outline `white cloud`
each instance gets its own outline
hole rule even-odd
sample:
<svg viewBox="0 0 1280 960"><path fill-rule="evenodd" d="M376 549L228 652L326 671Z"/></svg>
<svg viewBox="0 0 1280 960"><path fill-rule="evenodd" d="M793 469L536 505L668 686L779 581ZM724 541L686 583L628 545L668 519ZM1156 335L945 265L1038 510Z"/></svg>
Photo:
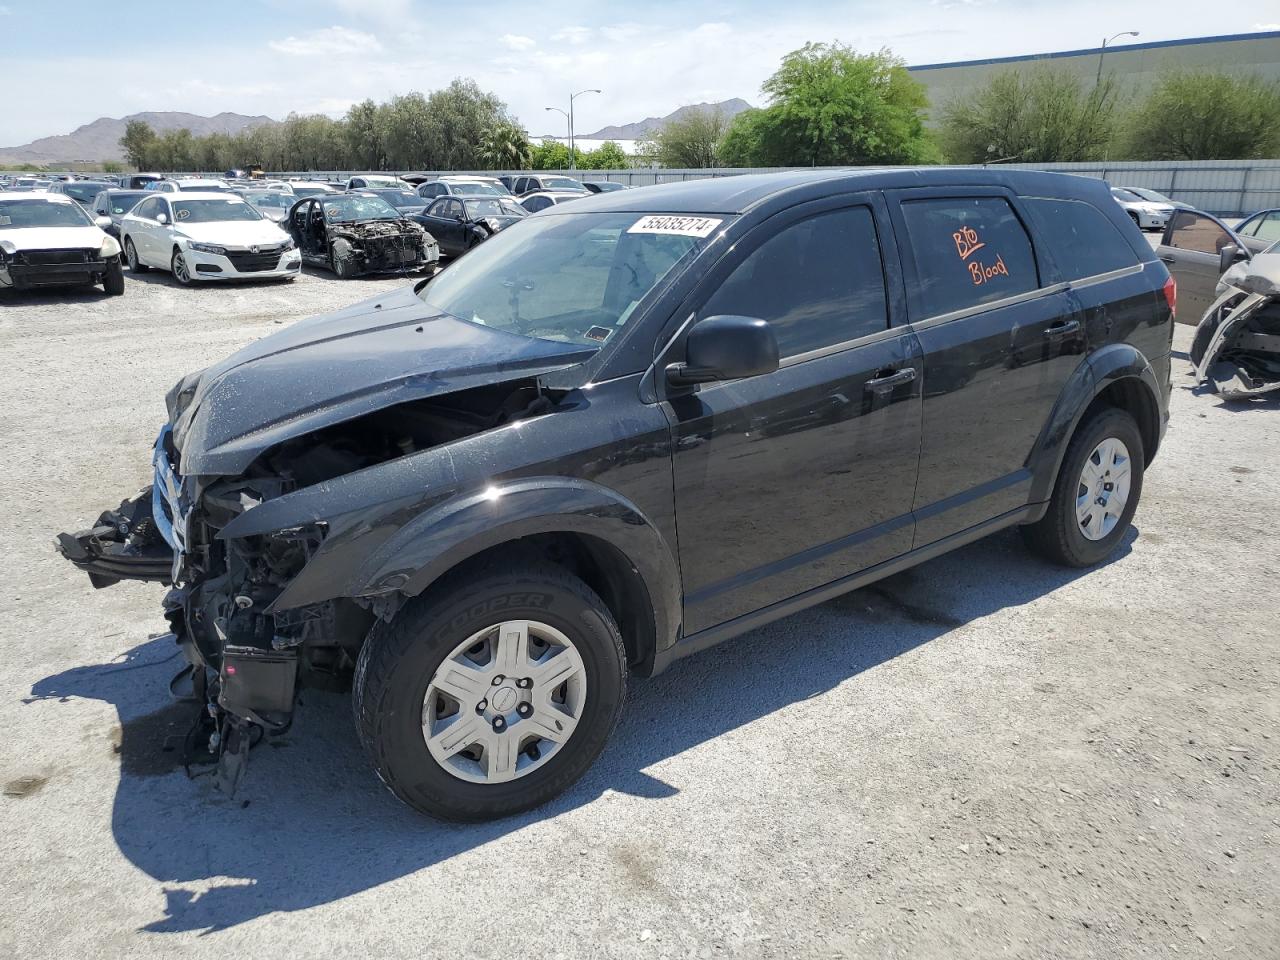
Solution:
<svg viewBox="0 0 1280 960"><path fill-rule="evenodd" d="M296 56L330 56L361 55L381 52L382 46L375 35L339 26L332 26L307 33L300 36L290 36L282 40L270 41L269 46L279 53Z"/></svg>
<svg viewBox="0 0 1280 960"><path fill-rule="evenodd" d="M590 28L579 26L569 26L563 28L556 33L552 35L552 40L560 42L566 42L573 45L580 45L586 43L592 37L592 32Z"/></svg>
<svg viewBox="0 0 1280 960"><path fill-rule="evenodd" d="M536 41L532 38L526 36L511 34L503 34L498 41L509 49L516 51L523 51L531 49L536 46Z"/></svg>
<svg viewBox="0 0 1280 960"><path fill-rule="evenodd" d="M413 13L411 0L332 0L332 5L343 13L362 22L373 20L381 22L396 22L403 23L411 19Z"/></svg>
<svg viewBox="0 0 1280 960"><path fill-rule="evenodd" d="M7 16L12 13L12 9L5 5L0 5L0 16Z"/></svg>

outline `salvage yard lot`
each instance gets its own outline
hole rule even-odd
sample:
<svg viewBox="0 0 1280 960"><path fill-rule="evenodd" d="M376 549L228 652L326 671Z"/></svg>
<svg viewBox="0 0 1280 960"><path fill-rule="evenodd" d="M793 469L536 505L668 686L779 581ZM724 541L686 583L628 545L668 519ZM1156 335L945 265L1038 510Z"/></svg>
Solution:
<svg viewBox="0 0 1280 960"><path fill-rule="evenodd" d="M50 542L148 481L149 446L164 415L163 395L179 377L286 323L404 285L405 279L342 281L311 273L294 283L184 289L153 273L128 279L124 298L86 292L0 297L0 415L3 569L0 591L0 867L6 880L0 942L6 956L219 956L326 954L429 957L1003 956L1048 957L1280 956L1280 711L1276 523L1280 492L1280 401L1230 405L1194 392L1185 355L1192 327L1178 326L1171 432L1147 479L1134 531L1111 562L1089 572L1060 571L1030 557L1011 530L685 661L654 681L635 680L621 727L600 761L570 793L535 813L482 827L438 824L403 808L378 782L358 749L346 695L304 692L292 736L255 751L243 792L233 801L186 777L166 738L186 731L186 708L169 707L167 681L181 666L158 609L161 588L125 583L99 592L55 553Z"/></svg>

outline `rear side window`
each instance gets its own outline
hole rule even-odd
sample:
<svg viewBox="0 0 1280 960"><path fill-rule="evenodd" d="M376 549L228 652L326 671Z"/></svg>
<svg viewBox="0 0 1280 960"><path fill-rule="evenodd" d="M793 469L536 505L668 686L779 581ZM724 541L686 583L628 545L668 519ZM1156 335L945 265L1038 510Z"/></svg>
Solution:
<svg viewBox="0 0 1280 960"><path fill-rule="evenodd" d="M764 319L773 326L782 358L794 356L878 332L887 328L887 301L879 244L872 214L865 206L824 213L790 225L755 249L735 268L704 306L701 316L738 315Z"/></svg>
<svg viewBox="0 0 1280 960"><path fill-rule="evenodd" d="M1060 267L1063 280L1076 280L1133 266L1139 263L1138 257L1118 229L1102 212L1088 202L1059 199L1038 199L1024 198L1023 202L1036 226L1039 235L1050 240L1053 257Z"/></svg>
<svg viewBox="0 0 1280 960"><path fill-rule="evenodd" d="M1168 245L1176 248L1199 252L1217 256L1223 246L1234 242L1231 236L1213 218L1192 211L1178 210L1174 215L1170 225Z"/></svg>
<svg viewBox="0 0 1280 960"><path fill-rule="evenodd" d="M919 277L919 298L924 317L932 317L1035 290L1040 285L1030 238L1008 202L998 197L917 200L903 202L902 209Z"/></svg>

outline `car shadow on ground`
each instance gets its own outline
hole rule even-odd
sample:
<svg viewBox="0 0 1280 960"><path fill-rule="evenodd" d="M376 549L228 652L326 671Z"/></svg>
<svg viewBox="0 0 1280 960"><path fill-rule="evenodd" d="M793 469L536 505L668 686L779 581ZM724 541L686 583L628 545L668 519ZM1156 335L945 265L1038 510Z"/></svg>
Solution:
<svg viewBox="0 0 1280 960"><path fill-rule="evenodd" d="M155 932L211 931L230 927L273 912L301 910L343 898L418 871L614 791L655 800L652 823L662 822L661 800L679 791L644 771L659 762L799 701L820 696L843 682L997 610L1020 606L1050 593L1085 573L1049 566L1028 554L1011 529L916 568L750 633L681 663L655 679L633 679L623 721L601 758L577 785L542 809L494 823L464 826L433 821L401 805L377 780L358 746L346 695L304 691L291 732L254 749L245 786L235 800L215 792L207 775L191 782L182 775L182 735L191 724L191 704L166 705L168 681L181 665L170 634L151 638L112 663L75 668L37 682L28 701L91 698L113 703L120 715L120 773L111 826L120 850L132 863L165 886L165 914L143 928ZM1133 529L1107 563L1126 556L1138 534Z"/></svg>

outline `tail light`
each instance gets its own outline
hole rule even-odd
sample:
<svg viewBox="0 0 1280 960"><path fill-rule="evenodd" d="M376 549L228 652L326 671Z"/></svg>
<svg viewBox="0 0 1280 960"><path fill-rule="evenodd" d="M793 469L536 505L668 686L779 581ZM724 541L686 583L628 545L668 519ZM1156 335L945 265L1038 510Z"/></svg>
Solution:
<svg viewBox="0 0 1280 960"><path fill-rule="evenodd" d="M1177 288L1175 279L1170 275L1164 285L1162 290L1163 294L1174 317L1176 320L1177 294Z"/></svg>

